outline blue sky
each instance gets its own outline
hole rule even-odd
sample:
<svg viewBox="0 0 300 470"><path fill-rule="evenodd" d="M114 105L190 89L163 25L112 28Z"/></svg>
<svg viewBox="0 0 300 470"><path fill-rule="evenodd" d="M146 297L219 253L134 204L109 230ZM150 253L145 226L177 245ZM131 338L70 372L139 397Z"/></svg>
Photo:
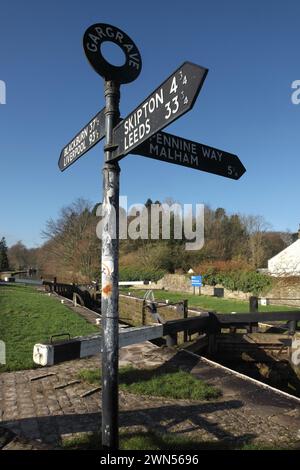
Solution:
<svg viewBox="0 0 300 470"><path fill-rule="evenodd" d="M206 203L215 208L221 206L231 213L260 214L277 230L296 230L300 221L299 207L300 141L300 107L291 103L291 83L300 78L299 44L300 40L299 15L300 3L295 0L277 1L198 0L138 1L54 0L47 2L32 0L0 0L0 80L6 81L7 103L0 106L0 185L1 193L0 216L0 235L6 236L9 245L20 239L29 246L36 246L42 242L41 233L47 219L57 216L60 208L80 197L96 202L102 199L101 171L104 147L100 143L63 173L59 171L57 163L61 149L104 105L103 81L88 64L82 48L82 38L87 27L96 22L113 24L123 30L137 43L143 59L143 71L136 81L121 87L121 115L126 116L186 59L209 68L209 73L193 110L168 127L165 131L237 154L248 172L237 181L137 156L127 156L121 162L121 194L128 196L129 203L143 202L148 198L164 200L167 196L183 203Z"/></svg>

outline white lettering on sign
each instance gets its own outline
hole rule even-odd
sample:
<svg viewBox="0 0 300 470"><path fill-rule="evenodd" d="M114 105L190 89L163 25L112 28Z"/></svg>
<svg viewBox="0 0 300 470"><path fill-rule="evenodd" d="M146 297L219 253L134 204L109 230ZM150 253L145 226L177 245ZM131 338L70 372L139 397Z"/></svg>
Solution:
<svg viewBox="0 0 300 470"><path fill-rule="evenodd" d="M175 148L165 147L159 147L159 145L150 143L150 153L166 160L174 161L178 163L192 165L198 165L198 156L191 153L187 153L186 151L182 150L176 150Z"/></svg>
<svg viewBox="0 0 300 470"><path fill-rule="evenodd" d="M161 145L165 146L179 150L188 151L188 152L196 154L196 143L189 141L184 140L175 136L173 136L166 134L157 133L153 138L156 138L157 143Z"/></svg>
<svg viewBox="0 0 300 470"><path fill-rule="evenodd" d="M87 148L86 145L85 141L75 147L75 149L69 153L65 153L64 155L63 166L65 167L70 164L70 163L84 152L85 152Z"/></svg>
<svg viewBox="0 0 300 470"><path fill-rule="evenodd" d="M106 28L102 28L98 26L99 27L95 27L94 33L96 34L89 33L89 37L90 41L86 45L87 49L92 52L98 52L98 44L101 40L102 43L104 38L108 40L114 39L122 48L126 50L128 54L129 60L128 62L129 66L133 67L139 70L141 65L138 53L132 51L136 48L133 43L124 43L124 37L123 33L108 26Z"/></svg>
<svg viewBox="0 0 300 470"><path fill-rule="evenodd" d="M178 137L163 133L157 133L150 139L149 148L149 153L159 158L191 166L199 166L201 157L199 150L202 152L202 159L207 159L221 163L223 154L221 151L203 146L204 145L199 146L194 142L182 139Z"/></svg>
<svg viewBox="0 0 300 470"><path fill-rule="evenodd" d="M64 148L63 153L63 166L65 167L69 165L70 163L84 152L86 151L87 147L85 139L89 136L89 143L92 144L96 139L96 130L89 134L89 128L92 124L86 127ZM91 141L91 136L93 136L93 141Z"/></svg>
<svg viewBox="0 0 300 470"><path fill-rule="evenodd" d="M77 133L75 137L62 149L59 160L58 164L61 171L65 169L72 163L81 156L92 147L100 140L105 136L104 128L105 122L105 108L103 108L87 125L81 130Z"/></svg>
<svg viewBox="0 0 300 470"><path fill-rule="evenodd" d="M95 117L85 128L81 130L79 134L63 149L63 166L64 168L70 164L73 160L77 158L88 149L88 147L96 143L101 137L98 130L100 125L99 117Z"/></svg>
<svg viewBox="0 0 300 470"><path fill-rule="evenodd" d="M81 144L88 135L88 127L85 127L73 140L73 141L64 148L64 156L68 156L70 152L71 152L80 144Z"/></svg>
<svg viewBox="0 0 300 470"><path fill-rule="evenodd" d="M131 147L142 139L151 132L150 115L162 105L164 104L164 97L163 88L162 88L152 96L139 108L128 118L124 122L124 145L125 151Z"/></svg>
<svg viewBox="0 0 300 470"><path fill-rule="evenodd" d="M220 162L222 161L222 152L210 148L204 147L206 146L201 146L203 155L206 158Z"/></svg>
<svg viewBox="0 0 300 470"><path fill-rule="evenodd" d="M112 160L122 158L162 129L191 109L203 83L208 70L186 61L145 100L119 124L113 129L113 139L117 149L113 151ZM214 158L213 154L207 158ZM201 149L198 153L200 157ZM149 144L147 148L149 150Z"/></svg>
<svg viewBox="0 0 300 470"><path fill-rule="evenodd" d="M124 121L124 150L128 151L132 146L136 146L136 144L149 134L153 134L151 124L151 114L163 106L164 108L163 118L167 121L172 119L180 109L180 104L187 105L188 103L188 99L185 92L185 88L177 93L178 88L182 88L182 85L187 85L188 81L187 77L180 68L179 72L169 79L170 85L164 88L162 87L157 91ZM176 155L176 158L182 158L187 161L187 157ZM214 156L212 155L207 158L214 158Z"/></svg>

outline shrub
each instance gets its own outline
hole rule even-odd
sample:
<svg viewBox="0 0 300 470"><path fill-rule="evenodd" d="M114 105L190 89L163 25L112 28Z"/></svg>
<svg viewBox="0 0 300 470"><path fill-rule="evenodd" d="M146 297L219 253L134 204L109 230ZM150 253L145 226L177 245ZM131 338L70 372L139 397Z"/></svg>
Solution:
<svg viewBox="0 0 300 470"><path fill-rule="evenodd" d="M220 284L225 288L234 291L239 290L237 291L247 292L258 295L271 288L272 284L272 279L268 276L258 273L254 271L249 271L237 270L225 272L221 272L214 268L209 268L207 272L203 276L203 280L204 284L215 286L215 285Z"/></svg>
<svg viewBox="0 0 300 470"><path fill-rule="evenodd" d="M125 267L120 267L119 274L119 280L122 281L143 281L143 280L156 282L164 276L165 271L152 269L142 268L131 266Z"/></svg>

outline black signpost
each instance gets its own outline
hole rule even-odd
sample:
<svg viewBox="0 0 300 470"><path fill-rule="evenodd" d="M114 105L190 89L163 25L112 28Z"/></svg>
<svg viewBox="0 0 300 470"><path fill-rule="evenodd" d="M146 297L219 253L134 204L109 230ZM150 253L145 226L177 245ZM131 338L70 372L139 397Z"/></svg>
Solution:
<svg viewBox="0 0 300 470"><path fill-rule="evenodd" d="M119 178L120 170L118 161L129 153L133 153L234 179L239 179L246 170L237 156L205 145L165 133L160 131L192 108L204 82L208 69L186 61L125 119L121 120L119 112L120 85L135 80L141 71L142 63L140 54L136 46L126 33L111 25L99 23L90 26L84 34L83 45L88 60L96 72L104 78L105 107L63 148L59 160L59 167L62 172L83 155L105 136L103 176L103 202L102 206L105 222L102 226L101 285L102 363L102 447L109 449L118 449L118 337L119 333L118 316L118 294L119 210ZM101 46L106 41L114 42L123 50L126 60L123 66L117 67L107 62L102 53Z"/></svg>
<svg viewBox="0 0 300 470"><path fill-rule="evenodd" d="M78 133L69 143L69 144L65 146L61 152L58 164L61 171L63 171L89 150L102 139L104 138L105 134L105 107L100 112L96 114L86 126L82 129Z"/></svg>
<svg viewBox="0 0 300 470"><path fill-rule="evenodd" d="M140 73L142 64L141 56L137 47L127 34L120 30L120 29L110 25L101 23L102 24L94 24L87 29L84 35L83 44L86 56L91 65L97 73L101 75L106 81L113 81L119 84L124 84L135 80ZM112 42L120 47L124 52L126 60L124 66L115 66L109 63L104 57L101 50L101 45L106 41Z"/></svg>
<svg viewBox="0 0 300 470"><path fill-rule="evenodd" d="M208 71L207 69L189 62L185 62L166 80L142 103L131 113L114 129L113 136L113 141L117 145L117 149L113 153L113 160L122 158L154 134L162 129L190 110L191 110L200 91Z"/></svg>
<svg viewBox="0 0 300 470"><path fill-rule="evenodd" d="M245 173L246 169L236 155L196 142L191 141L186 139L163 132L157 132L156 134L133 150L132 153L158 160L183 166L190 168L207 172L237 180Z"/></svg>

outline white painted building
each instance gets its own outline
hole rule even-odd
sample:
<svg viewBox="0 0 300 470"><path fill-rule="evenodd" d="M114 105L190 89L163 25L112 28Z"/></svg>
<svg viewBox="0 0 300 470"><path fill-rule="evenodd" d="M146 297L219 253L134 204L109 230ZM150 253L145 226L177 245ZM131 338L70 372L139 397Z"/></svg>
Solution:
<svg viewBox="0 0 300 470"><path fill-rule="evenodd" d="M299 237L296 241L273 257L268 261L268 270L270 275L277 276L300 276L300 230L299 232Z"/></svg>

